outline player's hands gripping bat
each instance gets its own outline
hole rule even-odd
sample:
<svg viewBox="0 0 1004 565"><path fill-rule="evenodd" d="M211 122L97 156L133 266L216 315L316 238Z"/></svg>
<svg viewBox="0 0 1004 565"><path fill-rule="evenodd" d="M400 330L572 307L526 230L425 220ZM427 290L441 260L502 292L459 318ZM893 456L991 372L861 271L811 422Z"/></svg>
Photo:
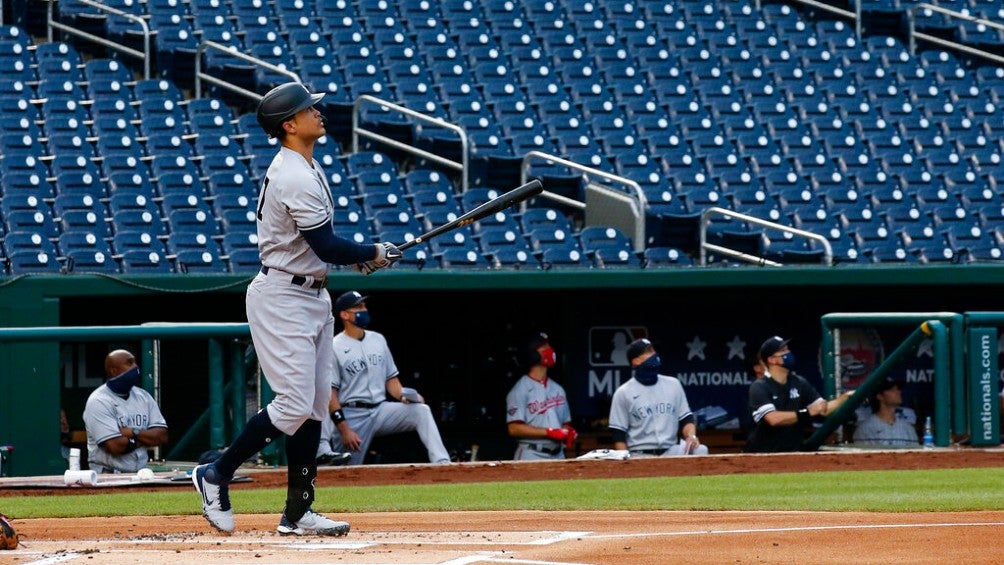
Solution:
<svg viewBox="0 0 1004 565"><path fill-rule="evenodd" d="M397 246L400 251L404 251L414 246L422 243L432 238L492 215L539 194L544 190L540 180L534 179L483 204L447 223L437 227L409 241Z"/></svg>
<svg viewBox="0 0 1004 565"><path fill-rule="evenodd" d="M401 258L403 254L399 248L390 242L384 242L376 244L377 252L377 257L370 261L354 265L355 270L366 275L368 275L382 268L389 266Z"/></svg>

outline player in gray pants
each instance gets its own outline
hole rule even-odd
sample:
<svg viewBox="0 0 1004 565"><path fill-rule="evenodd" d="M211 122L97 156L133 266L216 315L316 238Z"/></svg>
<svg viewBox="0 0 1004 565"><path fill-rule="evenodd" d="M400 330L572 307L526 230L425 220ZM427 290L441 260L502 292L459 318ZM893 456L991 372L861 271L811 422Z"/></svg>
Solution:
<svg viewBox="0 0 1004 565"><path fill-rule="evenodd" d="M283 144L266 172L257 207L257 231L262 269L247 288L246 311L254 344L266 381L277 396L251 419L226 452L214 463L196 466L191 478L202 498L203 514L214 528L229 533L235 526L227 487L238 466L273 440L285 434L288 468L286 504L277 530L281 534L345 535L350 529L348 523L331 520L311 510L317 466L315 458L322 420L327 418L330 393L330 369L335 359L332 344L334 322L326 279L330 264L355 264L357 270L367 275L400 259L402 253L391 243L361 245L336 236L332 222L334 205L324 172L312 155L315 142L326 134L322 115L314 106L324 95L310 94L303 85L293 82L274 88L258 104L257 119L263 130Z"/></svg>
<svg viewBox="0 0 1004 565"><path fill-rule="evenodd" d="M317 453L328 450L335 441L335 451L349 450L352 454L351 465L362 464L371 442L376 437L415 430L428 451L429 461L433 463L449 463L450 459L430 410L420 395L412 389L403 388L398 377L399 373L384 336L368 328L371 316L365 304L366 297L355 291L350 291L339 296L335 303L335 311L345 329L334 337L334 352L336 361L331 380L330 418L322 423L321 441ZM387 402L387 395L401 402Z"/></svg>

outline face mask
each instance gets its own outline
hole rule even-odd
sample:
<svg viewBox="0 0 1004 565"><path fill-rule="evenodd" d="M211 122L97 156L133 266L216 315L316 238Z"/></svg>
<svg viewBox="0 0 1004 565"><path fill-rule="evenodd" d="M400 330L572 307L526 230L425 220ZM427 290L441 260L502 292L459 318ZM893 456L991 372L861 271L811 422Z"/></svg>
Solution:
<svg viewBox="0 0 1004 565"><path fill-rule="evenodd" d="M132 387L140 385L141 379L141 374L138 366L130 369L118 376L108 380L106 383L109 389L116 394L123 396L128 395Z"/></svg>
<svg viewBox="0 0 1004 565"><path fill-rule="evenodd" d="M652 356L635 368L635 378L640 383L647 386L652 386L657 382L661 366L661 360L658 354Z"/></svg>
<svg viewBox="0 0 1004 565"><path fill-rule="evenodd" d="M789 351L781 356L782 363L782 367L790 370L794 368L795 364L795 356L793 352Z"/></svg>
<svg viewBox="0 0 1004 565"><path fill-rule="evenodd" d="M354 323L357 326L364 329L367 328L371 321L370 313L366 310L355 312Z"/></svg>
<svg viewBox="0 0 1004 565"><path fill-rule="evenodd" d="M540 364L544 365L544 366L549 368L554 366L556 362L556 353L554 349L549 346L540 351L539 354L541 359Z"/></svg>

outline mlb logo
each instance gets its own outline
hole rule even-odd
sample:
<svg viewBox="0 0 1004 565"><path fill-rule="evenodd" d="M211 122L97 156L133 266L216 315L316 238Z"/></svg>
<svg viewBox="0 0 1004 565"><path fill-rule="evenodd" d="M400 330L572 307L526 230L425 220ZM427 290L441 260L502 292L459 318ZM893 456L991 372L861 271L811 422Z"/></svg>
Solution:
<svg viewBox="0 0 1004 565"><path fill-rule="evenodd" d="M627 347L633 340L648 336L647 327L614 326L612 327L594 327L589 330L589 362L591 366L618 366L625 367L630 365L626 353Z"/></svg>

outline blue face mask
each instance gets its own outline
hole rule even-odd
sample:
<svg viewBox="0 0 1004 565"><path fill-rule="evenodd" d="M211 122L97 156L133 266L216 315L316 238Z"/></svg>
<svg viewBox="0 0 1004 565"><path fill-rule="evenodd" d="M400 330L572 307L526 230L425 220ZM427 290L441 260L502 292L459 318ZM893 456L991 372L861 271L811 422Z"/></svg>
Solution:
<svg viewBox="0 0 1004 565"><path fill-rule="evenodd" d="M790 351L783 354L781 358L782 362L782 367L790 370L794 368L795 364L795 356L793 352Z"/></svg>
<svg viewBox="0 0 1004 565"><path fill-rule="evenodd" d="M135 386L139 386L141 382L141 374L138 366L130 369L118 376L108 380L106 384L111 391L116 394L122 396L127 396L130 392L131 388Z"/></svg>
<svg viewBox="0 0 1004 565"><path fill-rule="evenodd" d="M371 318L368 310L364 310L355 312L354 324L359 327L364 329L367 328L371 321Z"/></svg>
<svg viewBox="0 0 1004 565"><path fill-rule="evenodd" d="M661 367L661 360L658 354L652 356L635 368L634 378L643 385L650 386L654 385L657 381Z"/></svg>

